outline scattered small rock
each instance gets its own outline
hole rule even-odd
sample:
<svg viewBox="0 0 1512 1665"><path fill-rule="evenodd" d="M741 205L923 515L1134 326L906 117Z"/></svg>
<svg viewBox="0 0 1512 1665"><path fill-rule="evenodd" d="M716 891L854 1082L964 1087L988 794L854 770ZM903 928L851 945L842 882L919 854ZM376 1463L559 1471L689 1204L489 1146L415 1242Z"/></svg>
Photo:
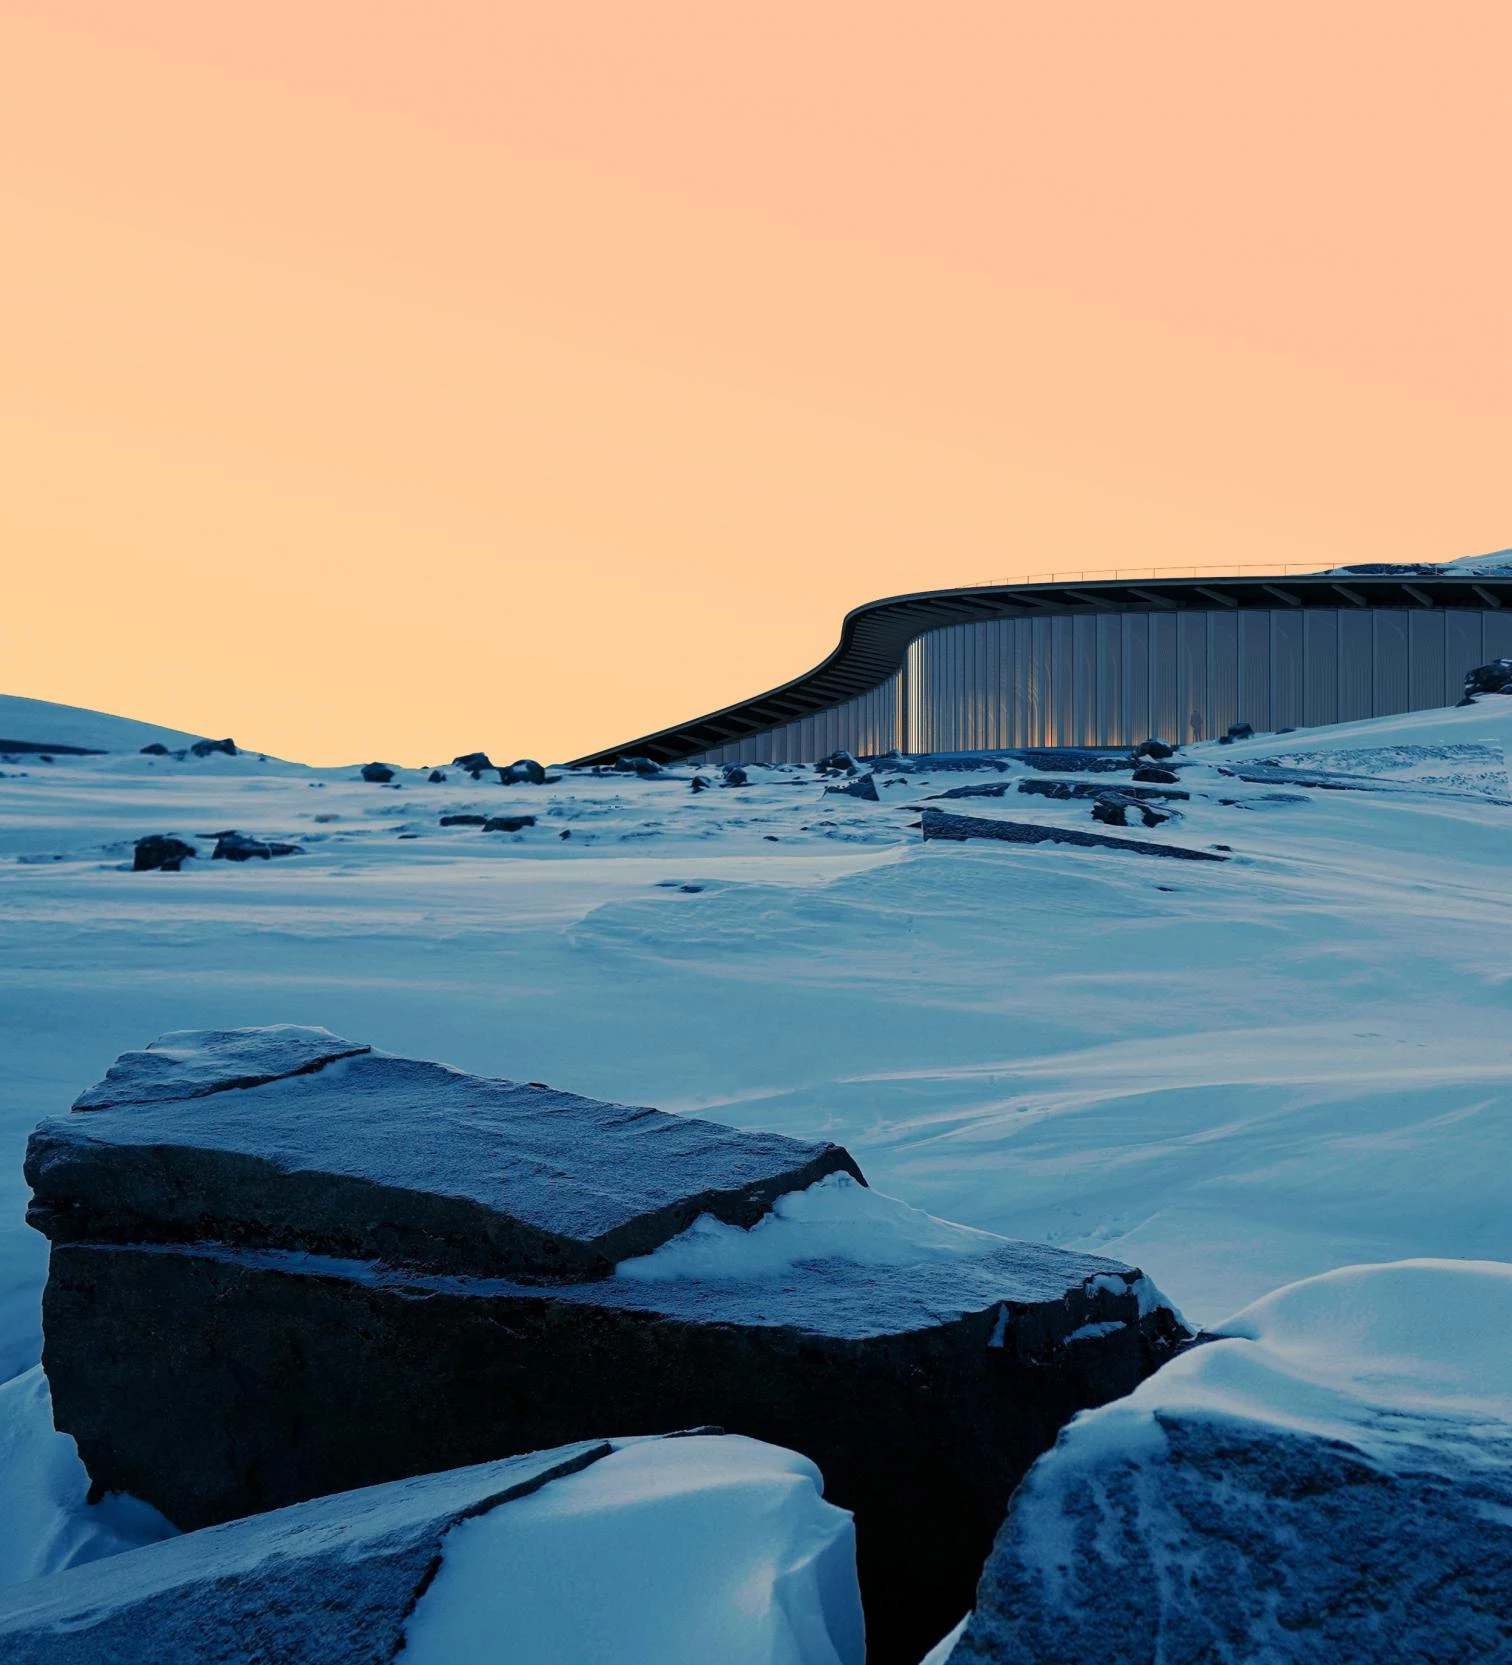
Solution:
<svg viewBox="0 0 1512 1665"><path fill-rule="evenodd" d="M488 818L482 815L474 814L453 814L440 817L439 823L442 827L453 826L484 826Z"/></svg>
<svg viewBox="0 0 1512 1665"><path fill-rule="evenodd" d="M273 858L304 853L301 847L291 844L257 839L234 830L215 834L217 842L211 859L223 859L241 862L256 858L266 860Z"/></svg>
<svg viewBox="0 0 1512 1665"><path fill-rule="evenodd" d="M486 832L496 832L513 833L521 831L536 824L536 817L532 815L507 815L489 818L483 821L482 830Z"/></svg>
<svg viewBox="0 0 1512 1665"><path fill-rule="evenodd" d="M238 749L233 740L228 737L220 740L203 739L195 742L189 748L190 753L197 758L204 758L217 753L233 757L239 755Z"/></svg>
<svg viewBox="0 0 1512 1665"><path fill-rule="evenodd" d="M395 771L392 767L378 762L371 762L363 766L360 772L363 780L370 783L386 784L393 780Z"/></svg>
<svg viewBox="0 0 1512 1665"><path fill-rule="evenodd" d="M151 835L135 841L133 871L151 871L179 872L183 860L197 856L196 848L175 837L164 835Z"/></svg>

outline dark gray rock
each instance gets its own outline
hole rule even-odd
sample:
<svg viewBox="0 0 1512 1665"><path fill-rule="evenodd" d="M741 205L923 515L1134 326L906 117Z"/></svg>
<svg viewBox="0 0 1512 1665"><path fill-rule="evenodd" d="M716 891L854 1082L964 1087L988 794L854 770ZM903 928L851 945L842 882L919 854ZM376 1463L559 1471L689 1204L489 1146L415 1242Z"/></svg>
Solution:
<svg viewBox="0 0 1512 1665"><path fill-rule="evenodd" d="M164 756L170 755L168 746L160 742L154 742L139 748L142 755Z"/></svg>
<svg viewBox="0 0 1512 1665"><path fill-rule="evenodd" d="M874 802L880 801L874 777L870 774L863 774L839 784L828 785L824 789L824 795L838 794L865 801Z"/></svg>
<svg viewBox="0 0 1512 1665"><path fill-rule="evenodd" d="M1095 782L1064 781L1028 779L1017 782L1017 789L1020 793L1062 800L1098 800L1112 790L1127 800L1150 801L1188 801L1191 793L1184 790L1171 790L1149 785L1131 784L1111 788ZM1006 787L960 788L939 796L999 795Z"/></svg>
<svg viewBox="0 0 1512 1665"><path fill-rule="evenodd" d="M543 765L532 759L520 759L509 765L499 769L500 780L502 784L544 784L547 778Z"/></svg>
<svg viewBox="0 0 1512 1665"><path fill-rule="evenodd" d="M228 737L220 740L203 739L195 742L189 747L190 754L198 758L205 758L215 754L222 754L235 757L240 754L233 740Z"/></svg>
<svg viewBox="0 0 1512 1665"><path fill-rule="evenodd" d="M1136 759L1143 758L1158 760L1166 760L1175 756L1176 748L1162 739L1152 737L1134 747L1133 755Z"/></svg>
<svg viewBox="0 0 1512 1665"><path fill-rule="evenodd" d="M1115 836L1091 833L1076 829L955 814L925 807L920 818L924 840L937 839L964 841L974 839L993 840L1021 844L1059 843L1087 847L1105 848L1154 856L1197 861L1225 860L1224 856L1201 850L1151 841L1122 839Z"/></svg>
<svg viewBox="0 0 1512 1665"><path fill-rule="evenodd" d="M695 775L690 782L691 793L697 794L710 789L711 783L706 776Z"/></svg>
<svg viewBox="0 0 1512 1665"><path fill-rule="evenodd" d="M0 1654L9 1665L371 1665L403 1654L407 1621L438 1568L449 1529L589 1466L614 1450L603 1441L582 1443L327 1497L222 1525L0 1590Z"/></svg>
<svg viewBox="0 0 1512 1665"><path fill-rule="evenodd" d="M444 783L448 780L445 772L439 769L433 769L426 778L429 784L439 784Z"/></svg>
<svg viewBox="0 0 1512 1665"><path fill-rule="evenodd" d="M439 818L439 824L444 827L449 826L484 826L490 818L477 814L462 813L458 814L445 815Z"/></svg>
<svg viewBox="0 0 1512 1665"><path fill-rule="evenodd" d="M253 859L268 859L304 853L301 847L293 844L257 839L233 829L214 835L217 840L211 859L223 859L241 862Z"/></svg>
<svg viewBox="0 0 1512 1665"><path fill-rule="evenodd" d="M1227 730L1226 738L1231 742L1252 738L1255 732L1251 724L1247 722L1237 722L1230 725Z"/></svg>
<svg viewBox="0 0 1512 1665"><path fill-rule="evenodd" d="M1147 828L1153 828L1180 816L1178 811L1158 808L1131 795L1137 788L1125 790L1105 790L1098 794L1092 805L1091 813L1094 820L1106 825L1127 826L1137 821Z"/></svg>
<svg viewBox="0 0 1512 1665"><path fill-rule="evenodd" d="M816 761L815 768L822 773L842 773L848 775L853 775L859 772L860 766L854 756L847 751L839 750Z"/></svg>
<svg viewBox="0 0 1512 1665"><path fill-rule="evenodd" d="M1042 748L1026 750L1010 754L1033 768L1045 773L1106 773L1126 771L1131 767L1128 751L1108 751L1079 748Z"/></svg>
<svg viewBox="0 0 1512 1665"><path fill-rule="evenodd" d="M515 833L536 825L536 816L527 814L498 816L487 818L483 823L483 831L490 832Z"/></svg>
<svg viewBox="0 0 1512 1665"><path fill-rule="evenodd" d="M723 770L723 779L722 784L727 787L743 787L749 785L749 776L744 768L732 765L726 765Z"/></svg>
<svg viewBox="0 0 1512 1665"><path fill-rule="evenodd" d="M198 853L195 847L171 836L163 835L151 835L135 841L133 871L153 871L180 872L183 860L195 857Z"/></svg>
<svg viewBox="0 0 1512 1665"><path fill-rule="evenodd" d="M642 1280L611 1274L615 1262L653 1250L706 1214L748 1228L783 1194L857 1167L843 1150L451 1071L363 1050L319 1030L186 1035L121 1060L73 1114L42 1124L28 1149L33 1223L52 1240L44 1324L56 1423L74 1437L96 1486L140 1496L189 1528L339 1490L565 1443L606 1427L629 1434L711 1424L805 1452L823 1469L828 1497L859 1515L862 1580L880 1665L912 1663L963 1611L1013 1485L1075 1410L1127 1392L1183 1334L1168 1313L1146 1309L1138 1273L1115 1262L1001 1239L968 1258L884 1266L823 1259L769 1277Z"/></svg>
<svg viewBox="0 0 1512 1665"><path fill-rule="evenodd" d="M1501 658L1466 672L1464 687L1465 698L1470 699L1477 695L1491 693L1512 694L1512 658Z"/></svg>
<svg viewBox="0 0 1512 1665"><path fill-rule="evenodd" d="M1132 778L1135 783L1174 785L1180 777L1174 770L1147 763L1135 769Z"/></svg>
<svg viewBox="0 0 1512 1665"><path fill-rule="evenodd" d="M393 780L395 771L391 766L378 762L370 762L362 767L360 773L363 780L368 783L385 784Z"/></svg>
<svg viewBox="0 0 1512 1665"><path fill-rule="evenodd" d="M185 1032L118 1059L103 1082L79 1097L73 1114L40 1125L26 1159L34 1192L31 1221L54 1241L190 1242L207 1233L219 1241L388 1261L480 1276L558 1279L605 1276L619 1258L648 1252L705 1213L738 1225L754 1224L775 1197L835 1171L860 1172L842 1147L739 1131L710 1122L461 1074L444 1066L378 1054L321 1030L286 1026L242 1031Z"/></svg>
<svg viewBox="0 0 1512 1665"><path fill-rule="evenodd" d="M495 768L486 752L480 751L455 757L452 761L452 767L460 768L474 775Z"/></svg>

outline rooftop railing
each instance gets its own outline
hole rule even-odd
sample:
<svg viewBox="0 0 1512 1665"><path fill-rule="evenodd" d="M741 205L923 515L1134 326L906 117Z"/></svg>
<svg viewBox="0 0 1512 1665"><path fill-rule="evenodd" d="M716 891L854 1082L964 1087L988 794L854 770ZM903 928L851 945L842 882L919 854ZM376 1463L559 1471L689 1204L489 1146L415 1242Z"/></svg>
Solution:
<svg viewBox="0 0 1512 1665"><path fill-rule="evenodd" d="M1217 562L1193 565L1148 566L1105 569L1062 570L972 581L962 587L997 587L1057 583L1138 580L1153 581L1165 578L1284 576L1290 574L1315 574L1323 571L1315 560L1307 562Z"/></svg>

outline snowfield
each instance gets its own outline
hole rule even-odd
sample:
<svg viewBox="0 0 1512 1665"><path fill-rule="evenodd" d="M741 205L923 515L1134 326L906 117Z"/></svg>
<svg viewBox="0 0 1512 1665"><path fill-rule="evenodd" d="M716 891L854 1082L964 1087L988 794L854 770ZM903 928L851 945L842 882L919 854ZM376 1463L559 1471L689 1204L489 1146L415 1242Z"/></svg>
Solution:
<svg viewBox="0 0 1512 1665"><path fill-rule="evenodd" d="M36 1362L44 1241L23 1225L22 1145L36 1119L62 1109L120 1053L171 1029L295 1022L472 1070L849 1145L879 1189L927 1213L985 1231L1110 1254L1142 1265L1191 1321L1212 1322L1280 1286L1337 1266L1420 1256L1512 1259L1508 1148L1512 810L1505 763L1512 699L1187 751L1184 819L1118 836L1231 850L1224 863L1151 862L1115 851L920 841L917 807L936 793L1009 776L939 769L881 776L877 805L825 793L810 770L756 769L750 787L692 792L688 777L569 776L536 788L402 770L395 786L243 756L19 758L0 766L0 1377ZM133 839L163 831L198 844L228 827L299 843L305 854L263 862L189 861L180 874L130 872ZM1371 792L1245 783L1215 770L1272 758L1376 780ZM951 810L1090 829L1088 806L1016 793L946 802ZM535 815L518 834L438 825L442 814ZM0 733L36 715L0 701Z"/></svg>
<svg viewBox="0 0 1512 1665"><path fill-rule="evenodd" d="M36 1120L65 1108L119 1054L172 1030L300 1023L462 1068L849 1146L877 1189L836 1176L786 1198L749 1233L708 1220L617 1272L623 1279L768 1278L832 1255L865 1265L970 1257L1003 1235L1120 1257L1215 1335L1120 1402L1075 1420L1019 1491L973 1618L930 1658L1014 1658L1035 1624L1106 1662L1123 1656L1095 1613L1126 1561L1078 1538L1094 1498L1143 1570L1136 1597L1196 1647L1281 1659L1297 1624L1329 1642L1328 1602L1358 1600L1400 1637L1449 1590L1467 1659L1506 1643L1483 1599L1508 1564L1512 1419L1505 1341L1512 1240L1512 782L1512 700L1185 750L1172 820L1115 835L1225 859L1149 862L1138 851L921 839L921 809L1099 833L1086 801L1017 791L1028 765L936 760L877 775L879 803L829 793L810 769L753 767L749 785L560 771L539 787L401 768L389 785L249 754L174 757L186 735L0 699L0 737L106 747L101 756L0 754L0 1459L5 1477L0 1586L42 1593L107 1556L115 1568L162 1551L167 1522L128 1498L90 1507L72 1441L54 1433L37 1361L45 1243L24 1225L23 1145ZM657 1656L684 1575L640 1547L679 1539L715 1597L675 1619L693 1652L821 1665L861 1657L847 1517L823 1504L805 1460L727 1439L637 1447L457 1529L407 1638L417 1658L489 1659L542 1633L547 1607L599 1623L604 1577ZM1301 1504L1280 1538L1258 1526L1293 1507L1274 1485L1330 1495L1345 1481L1318 1547ZM199 849L179 873L131 871L134 840L169 833ZM299 855L237 863L207 859L227 829L299 845ZM1376 1558L1354 1586L1333 1549L1355 1534ZM1223 1602L1190 1596L1199 1563L1229 1593ZM574 1662L608 1642L584 1632L560 1643ZM514 831L482 831L477 817L533 817ZM502 1557L531 1578L489 1581Z"/></svg>

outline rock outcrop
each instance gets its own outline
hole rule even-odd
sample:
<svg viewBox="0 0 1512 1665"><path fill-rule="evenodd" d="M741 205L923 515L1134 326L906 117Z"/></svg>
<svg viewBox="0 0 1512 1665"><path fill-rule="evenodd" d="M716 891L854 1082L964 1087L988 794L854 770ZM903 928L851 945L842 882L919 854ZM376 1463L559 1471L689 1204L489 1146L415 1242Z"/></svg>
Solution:
<svg viewBox="0 0 1512 1665"><path fill-rule="evenodd" d="M133 871L151 871L180 872L183 861L197 856L195 847L177 838L167 835L150 835L136 841L134 848Z"/></svg>
<svg viewBox="0 0 1512 1665"><path fill-rule="evenodd" d="M1512 1658L1512 1357L1505 1340L1512 1313L1512 1268L1491 1262L1418 1261L1343 1269L1282 1289L1235 1316L1124 1400L1077 1420L1020 1485L981 1579L975 1611L949 1657L950 1665L1151 1665L1151 1661L1285 1661L1287 1665L1459 1665Z"/></svg>
<svg viewBox="0 0 1512 1665"><path fill-rule="evenodd" d="M1477 695L1490 693L1512 694L1512 658L1501 658L1469 671L1465 675L1464 692L1466 699L1471 699Z"/></svg>
<svg viewBox="0 0 1512 1665"><path fill-rule="evenodd" d="M496 768L486 752L479 751L472 753L459 755L452 760L452 766L467 771L475 778L481 773Z"/></svg>
<svg viewBox="0 0 1512 1665"><path fill-rule="evenodd" d="M215 754L221 754L234 757L240 754L233 740L228 737L218 740L201 739L195 742L189 747L190 754L198 758L205 758Z"/></svg>
<svg viewBox="0 0 1512 1665"><path fill-rule="evenodd" d="M1110 849L1153 856L1196 861L1220 861L1228 858L1211 851L1147 840L1134 840L1041 823L1028 823L957 814L924 807L921 818L922 835L925 840L940 839L959 841L978 839L1029 845L1051 843Z"/></svg>
<svg viewBox="0 0 1512 1665"><path fill-rule="evenodd" d="M487 817L483 823L483 831L488 832L497 832L514 833L536 825L536 816L527 814Z"/></svg>
<svg viewBox="0 0 1512 1665"><path fill-rule="evenodd" d="M509 765L499 768L500 784L544 784L547 778L543 766L535 759L520 759Z"/></svg>
<svg viewBox="0 0 1512 1665"><path fill-rule="evenodd" d="M874 776L868 773L857 775L838 784L827 785L824 789L825 795L839 794L864 801L879 802L879 797Z"/></svg>
<svg viewBox="0 0 1512 1665"><path fill-rule="evenodd" d="M28 1147L32 1223L51 1239L44 1347L58 1426L73 1435L95 1485L144 1498L187 1529L341 1490L592 1437L711 1424L804 1453L822 1468L831 1500L857 1513L874 1661L913 1661L964 1609L1013 1485L1074 1412L1128 1391L1184 1333L1135 1270L1111 1261L939 1226L949 1245L877 1254L839 1234L773 1268L746 1266L799 1199L841 1185L870 1200L854 1160L841 1147L749 1132L384 1055L315 1029L186 1033L123 1056L69 1114L41 1124Z"/></svg>
<svg viewBox="0 0 1512 1665"><path fill-rule="evenodd" d="M395 771L391 766L376 761L363 765L359 773L363 781L375 784L387 784L393 780Z"/></svg>
<svg viewBox="0 0 1512 1665"><path fill-rule="evenodd" d="M262 840L235 830L217 833L212 858L240 862L256 859L267 860L271 858L302 854L303 850L299 845L269 840Z"/></svg>

